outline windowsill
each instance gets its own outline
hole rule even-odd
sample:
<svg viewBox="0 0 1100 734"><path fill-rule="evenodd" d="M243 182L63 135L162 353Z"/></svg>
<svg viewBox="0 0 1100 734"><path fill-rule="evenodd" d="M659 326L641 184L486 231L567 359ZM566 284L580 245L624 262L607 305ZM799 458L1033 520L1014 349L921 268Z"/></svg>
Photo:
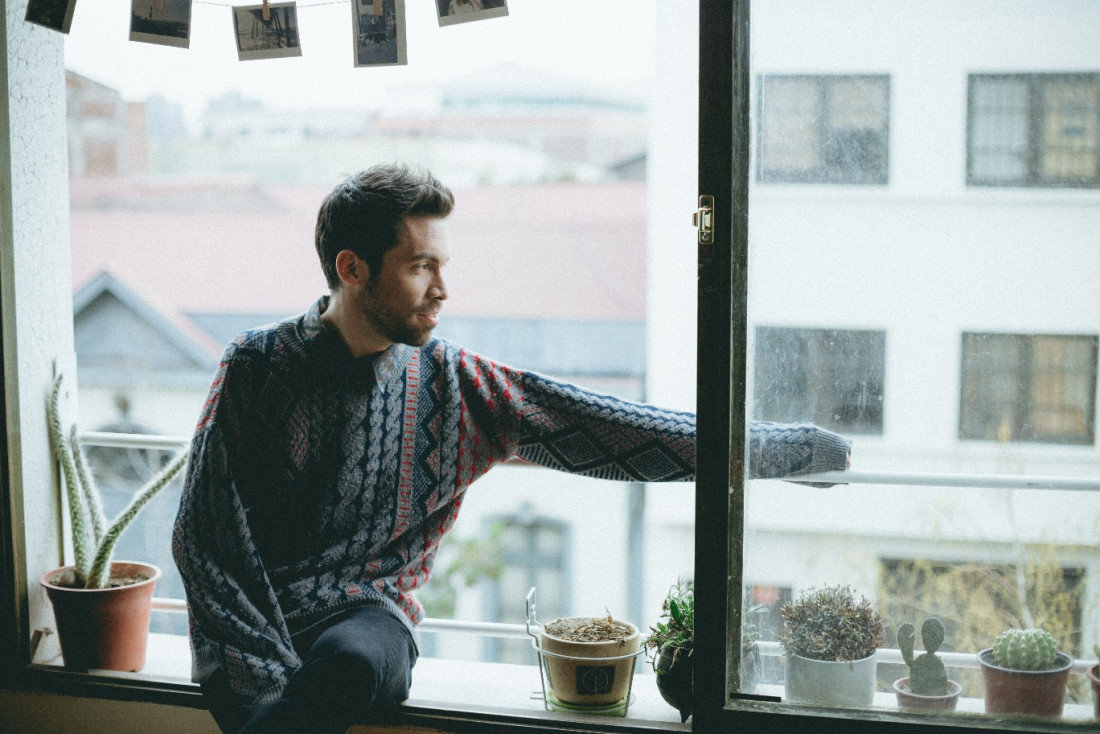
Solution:
<svg viewBox="0 0 1100 734"><path fill-rule="evenodd" d="M681 723L677 712L662 699L644 662L638 667L644 671L635 676L628 716L617 717L548 711L544 704L538 667L534 663L527 665L476 662L422 657L415 666L411 696L403 706L410 714L436 714L444 712L505 717L552 725L557 722L606 726L618 722L631 728L691 732L691 721ZM197 690L190 680L190 652L187 637L176 635L150 633L146 667L139 673L92 671L89 677L152 686L159 685ZM39 647L34 663L42 669L61 668L62 662L55 636L50 635ZM1094 704L1066 702L1061 718L1050 723L1079 724L1093 719ZM877 691L867 714L900 715L894 693ZM956 713L963 717L984 715L984 699L964 697L959 699ZM751 709L790 713L801 709L796 705L753 702L743 704ZM780 699L783 694L783 685L759 685L755 694Z"/></svg>
<svg viewBox="0 0 1100 734"><path fill-rule="evenodd" d="M632 698L626 717L616 717L549 711L544 706L539 671L532 652L532 665L475 662L422 657L416 664L410 698L402 705L412 713L436 713L442 711L507 717L547 723L553 721L606 725L618 722L631 727L667 731L691 732L691 724L679 722L679 714L662 699L649 671L637 674L632 689ZM190 682L191 657L187 638L179 635L150 633L145 666L139 673L108 671L90 671L87 675L115 681L175 687L198 687ZM40 645L33 663L40 668L62 668L62 660L55 635L49 635Z"/></svg>

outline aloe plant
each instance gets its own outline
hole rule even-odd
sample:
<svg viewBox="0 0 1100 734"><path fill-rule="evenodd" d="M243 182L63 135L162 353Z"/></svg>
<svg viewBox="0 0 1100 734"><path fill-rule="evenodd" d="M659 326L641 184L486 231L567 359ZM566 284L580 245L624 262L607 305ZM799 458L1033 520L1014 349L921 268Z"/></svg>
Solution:
<svg viewBox="0 0 1100 734"><path fill-rule="evenodd" d="M187 452L180 452L139 490L131 501L109 525L106 520L100 495L90 472L78 437L76 424L69 425L68 434L63 430L60 415L60 399L63 376L59 375L55 381L48 406L48 426L51 448L61 465L69 510L75 565L73 580L65 585L89 589L103 588L108 583L111 557L121 535L137 516L142 508L170 483L186 464Z"/></svg>

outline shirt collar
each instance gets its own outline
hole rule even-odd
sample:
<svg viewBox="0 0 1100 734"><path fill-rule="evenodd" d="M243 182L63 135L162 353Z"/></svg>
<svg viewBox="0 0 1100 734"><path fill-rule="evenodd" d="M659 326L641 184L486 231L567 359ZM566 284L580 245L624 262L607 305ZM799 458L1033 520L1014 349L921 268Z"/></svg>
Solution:
<svg viewBox="0 0 1100 734"><path fill-rule="evenodd" d="M387 384L399 378L404 372L413 352L413 347L403 344L392 344L380 353L364 358L371 362L375 380L380 389L385 389ZM324 295L315 302L307 312L303 324L305 338L312 341L328 334L328 330L324 326L321 315L328 306L330 296ZM337 333L330 334L333 341L338 344L347 355L346 346Z"/></svg>

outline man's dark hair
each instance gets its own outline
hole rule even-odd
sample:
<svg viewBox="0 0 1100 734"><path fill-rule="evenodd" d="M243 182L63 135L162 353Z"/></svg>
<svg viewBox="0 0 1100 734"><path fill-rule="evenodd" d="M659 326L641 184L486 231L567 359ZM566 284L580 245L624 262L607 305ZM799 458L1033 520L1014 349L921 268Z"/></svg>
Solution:
<svg viewBox="0 0 1100 734"><path fill-rule="evenodd" d="M328 285L333 290L341 284L336 269L336 258L339 252L346 249L354 252L368 264L372 276L380 271L384 253L396 245L402 221L405 216L447 216L454 207L453 193L429 172L400 164L383 164L356 173L335 187L322 203L318 215L315 233L315 244Z"/></svg>

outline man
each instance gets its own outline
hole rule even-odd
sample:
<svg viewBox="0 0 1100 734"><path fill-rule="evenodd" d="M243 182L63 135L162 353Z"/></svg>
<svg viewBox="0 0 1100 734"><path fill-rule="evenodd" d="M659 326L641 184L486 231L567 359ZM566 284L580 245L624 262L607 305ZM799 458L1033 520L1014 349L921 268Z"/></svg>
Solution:
<svg viewBox="0 0 1100 734"><path fill-rule="evenodd" d="M193 672L224 732L337 732L407 698L411 671L418 654L412 630L424 614L412 592L428 578L439 542L454 523L468 485L495 464L517 456L547 467L619 481L683 481L694 479L695 416L631 403L501 365L431 336L447 294L442 271L449 258L445 221L454 204L452 193L428 173L381 165L353 176L335 188L321 206L314 239L331 292L300 317L240 335L226 350L194 437L188 474L173 536L173 554L185 583L191 621ZM750 470L755 476L785 476L846 467L849 442L811 425L752 424Z"/></svg>

